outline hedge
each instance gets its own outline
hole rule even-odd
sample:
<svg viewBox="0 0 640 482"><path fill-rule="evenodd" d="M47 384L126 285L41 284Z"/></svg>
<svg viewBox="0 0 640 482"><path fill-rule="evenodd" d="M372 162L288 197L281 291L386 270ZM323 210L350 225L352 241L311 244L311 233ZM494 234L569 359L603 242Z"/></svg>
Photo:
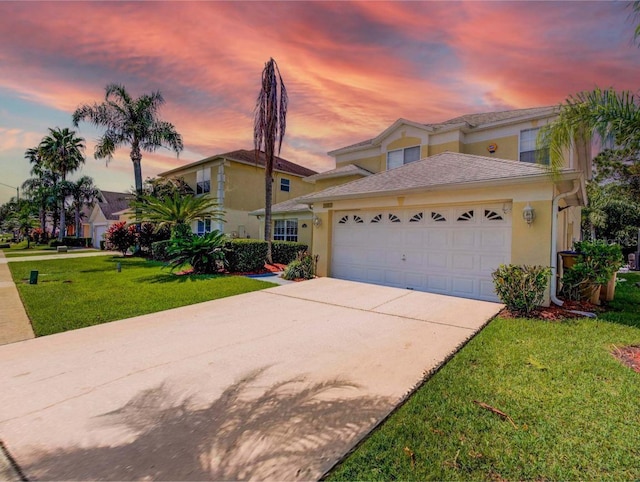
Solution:
<svg viewBox="0 0 640 482"><path fill-rule="evenodd" d="M49 242L50 247L64 246L73 247L92 247L92 238L86 238L82 237L78 238L74 237L63 237L61 241L54 239Z"/></svg>
<svg viewBox="0 0 640 482"><path fill-rule="evenodd" d="M160 261L166 261L168 258L167 249L171 241L169 240L164 240L151 243L151 256L153 260Z"/></svg>
<svg viewBox="0 0 640 482"><path fill-rule="evenodd" d="M265 263L267 252L267 242L253 239L234 239L227 242L225 246L226 254L226 259L228 263L228 268L230 272L250 272L259 270L263 268Z"/></svg>
<svg viewBox="0 0 640 482"><path fill-rule="evenodd" d="M274 263L283 264L287 264L296 259L298 253L308 251L308 245L300 242L282 241L272 241L272 259Z"/></svg>

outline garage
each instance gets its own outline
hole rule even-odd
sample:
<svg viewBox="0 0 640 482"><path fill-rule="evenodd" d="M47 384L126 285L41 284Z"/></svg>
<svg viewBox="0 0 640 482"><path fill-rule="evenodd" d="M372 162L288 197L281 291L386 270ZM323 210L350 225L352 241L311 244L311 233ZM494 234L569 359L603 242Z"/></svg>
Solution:
<svg viewBox="0 0 640 482"><path fill-rule="evenodd" d="M511 203L498 203L371 210L334 211L333 220L333 234L331 264L331 276L337 278L497 302L490 273L501 264L511 262Z"/></svg>

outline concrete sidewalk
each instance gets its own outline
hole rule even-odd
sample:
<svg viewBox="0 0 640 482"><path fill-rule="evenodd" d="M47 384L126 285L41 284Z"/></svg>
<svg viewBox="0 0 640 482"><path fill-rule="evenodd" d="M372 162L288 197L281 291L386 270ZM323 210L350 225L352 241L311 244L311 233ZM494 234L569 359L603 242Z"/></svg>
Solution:
<svg viewBox="0 0 640 482"><path fill-rule="evenodd" d="M0 347L0 438L27 478L41 480L316 480L386 416L432 370L437 367L499 311L503 305L326 278L319 278L40 338Z"/></svg>
<svg viewBox="0 0 640 482"><path fill-rule="evenodd" d="M0 249L0 345L11 343L34 338L34 333L32 327L12 278L10 270L6 263L7 258Z"/></svg>

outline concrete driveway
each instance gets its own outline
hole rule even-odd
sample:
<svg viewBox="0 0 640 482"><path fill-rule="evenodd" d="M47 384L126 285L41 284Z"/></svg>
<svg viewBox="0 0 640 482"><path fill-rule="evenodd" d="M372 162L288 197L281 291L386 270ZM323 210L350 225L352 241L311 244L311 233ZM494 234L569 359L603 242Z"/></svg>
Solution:
<svg viewBox="0 0 640 482"><path fill-rule="evenodd" d="M120 321L0 347L0 438L28 479L65 480L200 480L243 479L276 480L317 479L401 401L406 394L499 311L502 305L326 278L321 278Z"/></svg>

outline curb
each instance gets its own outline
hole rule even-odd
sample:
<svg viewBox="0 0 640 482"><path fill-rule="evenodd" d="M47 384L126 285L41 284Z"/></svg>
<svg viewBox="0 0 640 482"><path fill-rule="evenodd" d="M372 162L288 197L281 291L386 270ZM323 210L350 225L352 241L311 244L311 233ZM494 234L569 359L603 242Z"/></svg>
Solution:
<svg viewBox="0 0 640 482"><path fill-rule="evenodd" d="M24 475L15 461L8 452L4 443L0 440L0 480L5 481L20 481L20 482L29 480Z"/></svg>

